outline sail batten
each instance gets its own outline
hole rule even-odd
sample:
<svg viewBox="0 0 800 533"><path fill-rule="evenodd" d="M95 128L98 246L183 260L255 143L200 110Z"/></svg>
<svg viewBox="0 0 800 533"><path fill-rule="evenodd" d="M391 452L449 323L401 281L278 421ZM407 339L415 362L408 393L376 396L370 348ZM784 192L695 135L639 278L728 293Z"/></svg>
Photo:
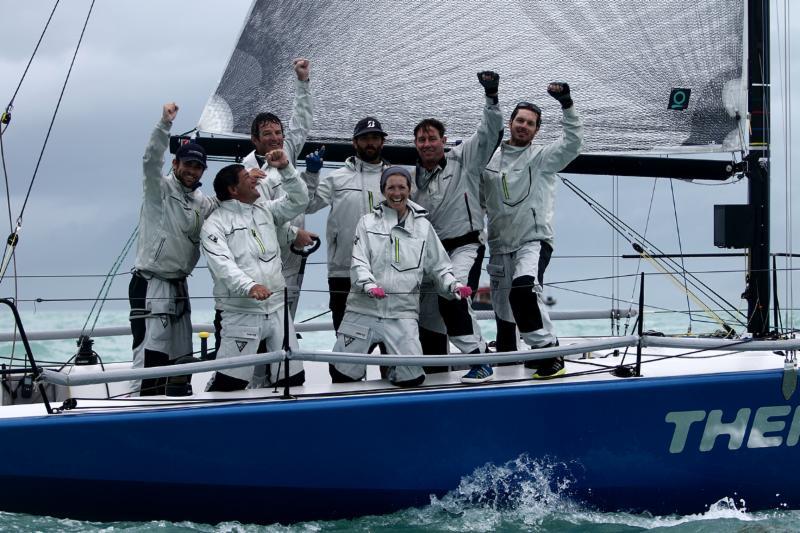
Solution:
<svg viewBox="0 0 800 533"><path fill-rule="evenodd" d="M499 3L473 0L421 2L334 0L323 5L295 0L255 0L222 79L203 112L198 129L206 133L248 135L251 118L259 111L274 111L286 121L293 97L292 58L300 56L311 58L315 105L314 125L309 141L349 142L354 122L366 115L378 116L389 135L388 144L411 145L414 124L430 115L446 122L449 140L464 139L473 133L481 116L482 91L474 74L480 70L496 70L501 74L500 99L507 116L519 100L534 101L543 108L542 141L551 140L560 134L558 105L544 92L549 81L569 81L578 108L586 123L585 149L592 152L647 151L689 152L746 150L746 104L743 0L661 0L653 2L622 0L616 2L523 0ZM690 89L687 109L670 109L672 89Z"/></svg>

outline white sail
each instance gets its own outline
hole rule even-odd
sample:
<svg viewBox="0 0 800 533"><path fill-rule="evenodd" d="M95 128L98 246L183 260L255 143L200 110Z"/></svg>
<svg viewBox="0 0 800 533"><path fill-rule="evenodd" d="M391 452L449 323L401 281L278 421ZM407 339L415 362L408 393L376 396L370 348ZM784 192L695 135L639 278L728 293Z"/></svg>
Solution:
<svg viewBox="0 0 800 533"><path fill-rule="evenodd" d="M293 97L291 59L300 55L311 59L316 109L310 140L349 142L355 121L368 114L380 118L392 144L410 144L413 127L422 117L435 116L445 121L451 141L471 135L477 124L482 103L475 73L480 70L496 70L501 74L500 97L507 114L518 100L532 101L542 106L544 124L559 120L558 105L544 92L548 81L569 81L576 103L586 122L586 151L728 151L746 148L746 63L744 42L745 14L743 0L617 0L613 2L524 0L501 2L474 0L415 2L340 0L322 3L293 0L256 0L223 76L201 115L199 130L212 133L249 135L250 120L259 111L270 110L287 119ZM686 110L670 109L672 89L691 89ZM542 129L543 142L560 131L560 127Z"/></svg>

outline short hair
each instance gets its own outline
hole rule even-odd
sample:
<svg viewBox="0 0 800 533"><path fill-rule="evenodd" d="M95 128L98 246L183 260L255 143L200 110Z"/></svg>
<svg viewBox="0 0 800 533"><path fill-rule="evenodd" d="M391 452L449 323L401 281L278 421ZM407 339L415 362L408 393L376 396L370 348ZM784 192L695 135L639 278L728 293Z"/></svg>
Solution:
<svg viewBox="0 0 800 533"><path fill-rule="evenodd" d="M278 124L281 129L281 134L284 130L283 125L279 117L278 117L272 113L263 112L256 115L252 122L251 127L251 136L255 137L259 137L259 131L261 126L267 123L271 123Z"/></svg>
<svg viewBox="0 0 800 533"><path fill-rule="evenodd" d="M445 128L444 124L440 121L434 118L428 118L421 121L415 126L414 131L414 136L415 140L419 131L424 129L433 128L439 132L440 137L444 137L445 133Z"/></svg>
<svg viewBox="0 0 800 533"><path fill-rule="evenodd" d="M510 118L510 122L512 122L518 113L519 109L526 109L533 112L537 114L536 128L539 128L541 124L541 117L542 113L540 108L535 104L528 102L518 102L511 114Z"/></svg>
<svg viewBox="0 0 800 533"><path fill-rule="evenodd" d="M239 172L245 168L242 164L232 164L222 168L216 175L213 184L216 195L219 200L223 201L231 199L229 187L237 185L239 180Z"/></svg>

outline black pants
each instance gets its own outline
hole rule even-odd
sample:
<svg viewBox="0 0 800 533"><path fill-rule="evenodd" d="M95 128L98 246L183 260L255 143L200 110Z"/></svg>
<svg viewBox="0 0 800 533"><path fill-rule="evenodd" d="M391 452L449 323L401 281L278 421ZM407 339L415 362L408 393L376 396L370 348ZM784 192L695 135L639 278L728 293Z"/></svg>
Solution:
<svg viewBox="0 0 800 533"><path fill-rule="evenodd" d="M517 339L516 324L502 320L495 314L497 328L496 347L496 352L511 351L517 350ZM538 264L537 281L540 285L544 283L544 275L550 261L552 255L553 249L548 243L541 241L541 246Z"/></svg>

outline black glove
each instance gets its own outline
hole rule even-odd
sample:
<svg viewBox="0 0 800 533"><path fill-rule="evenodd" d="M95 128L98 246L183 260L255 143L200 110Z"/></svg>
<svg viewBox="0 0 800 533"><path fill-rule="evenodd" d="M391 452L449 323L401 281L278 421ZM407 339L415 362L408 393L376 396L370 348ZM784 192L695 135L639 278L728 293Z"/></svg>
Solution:
<svg viewBox="0 0 800 533"><path fill-rule="evenodd" d="M565 82L553 82L550 84L557 84L561 86L562 90L560 91L555 91L551 90L549 85L547 90L550 95L557 100L558 100L561 105L562 109L567 109L573 106L573 102L571 98L569 85Z"/></svg>
<svg viewBox="0 0 800 533"><path fill-rule="evenodd" d="M497 94L498 90L500 75L492 71L483 71L476 74L480 83L484 88L487 96L494 96Z"/></svg>

